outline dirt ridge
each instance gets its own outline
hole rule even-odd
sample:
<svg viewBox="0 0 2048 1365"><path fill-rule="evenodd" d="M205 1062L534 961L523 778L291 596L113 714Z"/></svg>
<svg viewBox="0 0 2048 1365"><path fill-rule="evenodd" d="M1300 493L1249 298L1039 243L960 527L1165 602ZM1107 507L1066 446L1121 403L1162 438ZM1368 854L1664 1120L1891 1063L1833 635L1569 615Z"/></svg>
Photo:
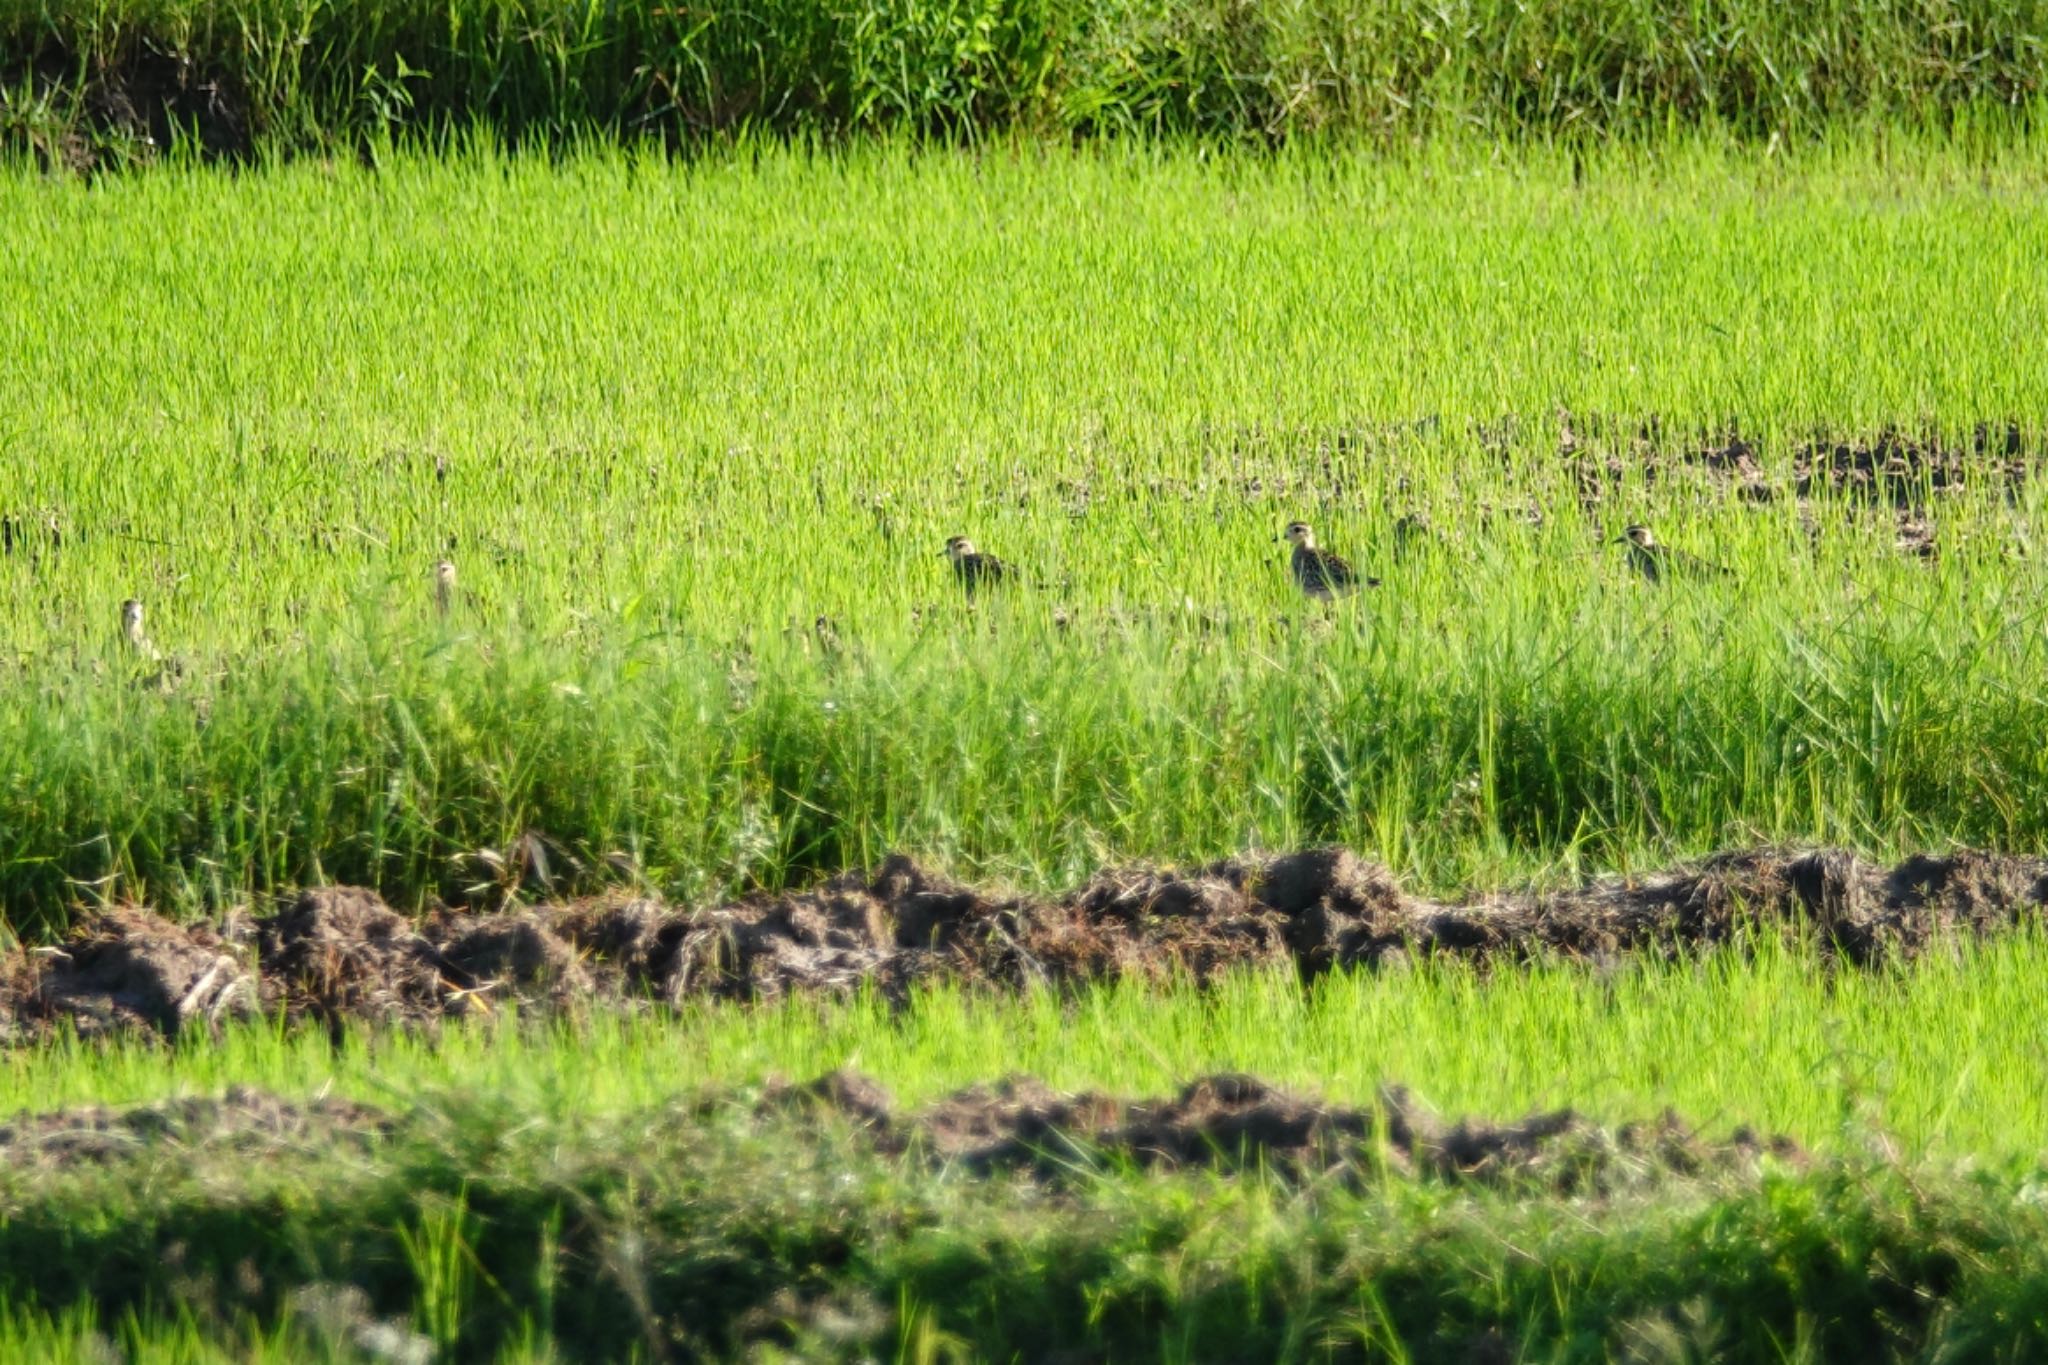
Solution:
<svg viewBox="0 0 2048 1365"><path fill-rule="evenodd" d="M13 1169L107 1164L164 1145L189 1151L210 1147L236 1153L274 1153L284 1148L312 1149L338 1138L361 1143L392 1130L391 1118L375 1108L340 1099L290 1100L260 1089L236 1085L217 1097L182 1097L149 1104L125 1106L85 1106L0 1117L0 1160Z"/></svg>
<svg viewBox="0 0 2048 1365"><path fill-rule="evenodd" d="M1604 1194L1674 1177L1696 1177L1752 1168L1764 1159L1802 1167L1810 1158L1795 1142L1739 1127L1722 1140L1704 1139L1669 1108L1652 1120L1608 1125L1564 1107L1501 1123L1472 1117L1448 1121L1403 1085L1382 1084L1371 1104L1346 1107L1239 1072L1196 1077L1167 1097L1060 1091L1027 1074L964 1087L918 1108L900 1107L882 1085L857 1071L840 1069L796 1086L773 1077L759 1090L727 1088L696 1096L679 1107L685 1122L704 1123L735 1112L758 1131L797 1127L838 1143L841 1126L876 1152L980 1176L1015 1174L1056 1186L1120 1164L1155 1170L1253 1170L1290 1181L1360 1185L1392 1176L1455 1183L1529 1183L1565 1194ZM168 1149L242 1157L317 1154L337 1144L359 1147L403 1136L409 1126L436 1121L430 1111L397 1112L332 1097L298 1100L239 1085L215 1097L184 1097L123 1107L83 1106L0 1117L0 1161L17 1170L109 1165Z"/></svg>
<svg viewBox="0 0 2048 1365"><path fill-rule="evenodd" d="M1389 1174L1451 1182L1535 1182L1563 1194L1603 1193L1673 1176L1694 1177L1753 1165L1764 1156L1794 1166L1809 1160L1798 1144L1739 1126L1724 1141L1706 1141L1669 1108L1653 1120L1606 1126L1568 1108L1536 1113L1512 1122L1445 1118L1403 1085L1382 1084L1372 1105L1346 1107L1289 1091L1252 1074L1226 1073L1197 1077L1166 1098L1128 1098L1095 1091L1061 1092L1026 1074L963 1088L920 1110L901 1111L878 1083L857 1072L839 1069L798 1087L772 1083L759 1108L764 1113L820 1111L841 1117L884 1153L909 1154L978 1175L1017 1171L1056 1184L1121 1162L1151 1169L1255 1169L1284 1178L1360 1185Z"/></svg>
<svg viewBox="0 0 2048 1365"><path fill-rule="evenodd" d="M1397 969L1419 958L1446 956L1505 964L1550 958L1608 961L1636 954L1664 956L1770 940L1809 945L1843 967L1869 967L1910 958L1932 946L2039 922L2048 900L2048 860L1968 850L1915 856L1885 868L1841 849L1729 851L1653 875L1601 878L1569 891L1484 894L1448 903L1409 894L1387 870L1337 846L1174 869L1139 866L1106 870L1063 897L1036 899L962 887L899 855L810 889L697 909L620 896L475 914L441 909L415 921L360 887L310 888L261 918L236 910L213 924L177 924L139 905L89 913L66 944L0 956L0 1040L24 1044L66 1029L89 1037L129 1031L174 1035L256 1013L327 1023L421 1023L494 1011L510 1001L527 1010L659 1007L697 998L741 1001L872 988L900 1000L920 981L942 977L993 988L1061 987L1114 978L1207 981L1235 967L1289 967L1307 978L1335 968Z"/></svg>

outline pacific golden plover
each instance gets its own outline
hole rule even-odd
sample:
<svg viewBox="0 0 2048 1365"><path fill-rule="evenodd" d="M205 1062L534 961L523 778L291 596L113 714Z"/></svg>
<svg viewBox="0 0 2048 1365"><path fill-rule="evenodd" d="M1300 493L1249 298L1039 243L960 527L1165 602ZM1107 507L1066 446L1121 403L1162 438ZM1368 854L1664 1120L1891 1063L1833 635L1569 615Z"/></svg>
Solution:
<svg viewBox="0 0 2048 1365"><path fill-rule="evenodd" d="M121 627L122 645L132 661L132 681L139 685L151 687L167 692L177 685L185 673L185 662L176 655L166 657L147 636L141 600L131 598L124 601L121 608Z"/></svg>
<svg viewBox="0 0 2048 1365"><path fill-rule="evenodd" d="M1304 594L1314 600L1325 601L1354 592L1360 586L1378 586L1379 579L1370 577L1361 578L1346 559L1334 553L1317 547L1313 530L1306 522L1297 521L1288 525L1281 538L1291 544L1290 566L1292 577Z"/></svg>
<svg viewBox="0 0 2048 1365"><path fill-rule="evenodd" d="M433 589L436 612L444 619L450 615L454 605L457 582L457 572L453 561L443 558L434 565Z"/></svg>
<svg viewBox="0 0 2048 1365"><path fill-rule="evenodd" d="M121 628L123 640L129 651L139 659L154 661L161 659L161 655L147 637L144 621L144 607L139 599L130 598L123 602L121 608Z"/></svg>
<svg viewBox="0 0 2048 1365"><path fill-rule="evenodd" d="M841 641L835 621L828 615L820 614L813 620L812 631L819 652L825 659L833 659L839 656L842 651Z"/></svg>
<svg viewBox="0 0 2048 1365"><path fill-rule="evenodd" d="M942 554L949 559L956 579L961 583L969 600L973 600L978 590L985 585L993 586L1016 576L1016 568L993 555L977 551L971 540L964 536L952 536L948 540Z"/></svg>
<svg viewBox="0 0 2048 1365"><path fill-rule="evenodd" d="M1627 543L1630 565L1650 582L1660 583L1668 576L1695 578L1727 577L1730 571L1724 567L1663 544L1646 525L1629 525L1614 543Z"/></svg>

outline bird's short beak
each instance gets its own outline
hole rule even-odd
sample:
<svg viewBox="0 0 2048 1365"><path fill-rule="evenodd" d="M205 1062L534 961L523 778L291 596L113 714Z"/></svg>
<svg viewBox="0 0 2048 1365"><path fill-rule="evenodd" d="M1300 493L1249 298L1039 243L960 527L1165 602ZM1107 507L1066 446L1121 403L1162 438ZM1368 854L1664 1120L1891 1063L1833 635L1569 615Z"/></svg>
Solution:
<svg viewBox="0 0 2048 1365"><path fill-rule="evenodd" d="M938 556L943 557L950 552L946 549L941 549L940 551L936 552Z"/></svg>

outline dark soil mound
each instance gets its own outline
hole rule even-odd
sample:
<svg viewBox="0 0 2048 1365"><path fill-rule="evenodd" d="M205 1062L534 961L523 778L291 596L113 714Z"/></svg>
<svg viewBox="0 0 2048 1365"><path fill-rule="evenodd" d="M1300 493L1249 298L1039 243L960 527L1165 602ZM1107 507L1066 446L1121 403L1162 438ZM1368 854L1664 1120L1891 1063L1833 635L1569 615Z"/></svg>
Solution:
<svg viewBox="0 0 2048 1365"><path fill-rule="evenodd" d="M177 926L141 908L121 907L88 917L65 947L34 952L26 970L17 967L6 974L18 990L9 1011L21 1024L34 1025L63 1018L82 1036L138 1027L175 1035L189 1026L215 1024L228 1014L253 1012L260 1002L254 969L215 932L204 926Z"/></svg>
<svg viewBox="0 0 2048 1365"><path fill-rule="evenodd" d="M445 978L438 949L372 892L351 887L308 890L257 930L267 998L282 1005L290 1016L306 1015L334 1022L352 1018L386 1022L438 1013L460 1001L459 986Z"/></svg>
<svg viewBox="0 0 2048 1365"><path fill-rule="evenodd" d="M1446 956L1512 963L1535 958L1609 959L1631 954L1670 956L1766 938L1809 945L1841 966L1870 966L1915 955L1935 944L2037 921L2048 902L2048 862L1968 851L1877 867L1841 850L1730 852L1644 879L1607 878L1567 892L1492 895L1448 904L1407 895L1386 871L1343 849L1326 848L1177 870L1134 868L1105 872L1057 901L989 895L945 881L899 856L870 876L846 874L812 890L691 911L644 899L614 899L475 915L438 912L417 926L366 890L311 890L247 929L177 926L133 907L91 916L69 944L0 959L0 1014L10 1038L32 1038L63 1022L88 1035L131 1026L169 1034L257 1007L326 1022L426 1022L513 1005L528 1009L635 1008L701 998L762 1001L792 992L877 991L898 1000L919 980L941 977L989 987L1066 986L1112 978L1204 982L1229 969L1276 966L1309 977L1334 968L1395 966L1419 957Z"/></svg>
<svg viewBox="0 0 2048 1365"><path fill-rule="evenodd" d="M1061 1094L1026 1076L963 1090L920 1112L899 1116L882 1088L855 1073L835 1072L801 1087L772 1088L762 1108L775 1113L808 1107L839 1114L883 1150L921 1152L935 1162L980 1173L1014 1169L1054 1181L1116 1161L1158 1168L1262 1169L1292 1179L1337 1179L1357 1184L1389 1171L1450 1181L1532 1181L1565 1193L1602 1193L1651 1180L1748 1168L1764 1155L1795 1164L1806 1159L1796 1144L1739 1130L1722 1143L1705 1141L1668 1112L1657 1120L1608 1129L1565 1109L1509 1123L1444 1122L1401 1086L1383 1087L1375 1107L1345 1108L1289 1094L1251 1075L1225 1074L1198 1079L1167 1100L1130 1100L1093 1092Z"/></svg>
<svg viewBox="0 0 2048 1365"><path fill-rule="evenodd" d="M503 992L527 1001L544 1000L566 1008L597 993L597 984L572 943L557 932L560 915L527 910L483 916L444 916L429 926L431 941L444 945L432 958L444 981L453 978L459 997L486 1003L492 994Z"/></svg>

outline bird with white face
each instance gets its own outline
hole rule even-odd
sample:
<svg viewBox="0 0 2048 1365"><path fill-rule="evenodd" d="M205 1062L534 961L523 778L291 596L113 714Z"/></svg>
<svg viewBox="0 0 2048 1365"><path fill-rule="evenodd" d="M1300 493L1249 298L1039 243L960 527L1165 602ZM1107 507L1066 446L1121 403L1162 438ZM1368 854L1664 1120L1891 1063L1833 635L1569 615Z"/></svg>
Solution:
<svg viewBox="0 0 2048 1365"><path fill-rule="evenodd" d="M1668 576L1698 579L1729 576L1729 569L1661 543L1647 525L1632 524L1613 543L1627 543L1630 565L1649 582L1662 583Z"/></svg>
<svg viewBox="0 0 2048 1365"><path fill-rule="evenodd" d="M1290 566L1291 577L1310 600L1327 601L1353 593L1361 586L1378 586L1379 579L1370 577L1361 578L1346 558L1318 546L1312 527L1304 521L1296 521L1289 524L1278 539L1291 543Z"/></svg>
<svg viewBox="0 0 2048 1365"><path fill-rule="evenodd" d="M156 660L161 656L147 636L144 619L144 606L138 598L125 599L121 606L121 633L124 646L139 659Z"/></svg>
<svg viewBox="0 0 2048 1365"><path fill-rule="evenodd" d="M1013 566L991 554L979 552L968 537L956 535L948 539L942 553L949 561L956 579L962 586L969 601L974 600L978 590L985 586L994 586L1016 575Z"/></svg>
<svg viewBox="0 0 2048 1365"><path fill-rule="evenodd" d="M435 563L433 575L433 590L435 607L438 615L444 619L449 616L453 608L457 582L457 571L452 561L444 558Z"/></svg>

